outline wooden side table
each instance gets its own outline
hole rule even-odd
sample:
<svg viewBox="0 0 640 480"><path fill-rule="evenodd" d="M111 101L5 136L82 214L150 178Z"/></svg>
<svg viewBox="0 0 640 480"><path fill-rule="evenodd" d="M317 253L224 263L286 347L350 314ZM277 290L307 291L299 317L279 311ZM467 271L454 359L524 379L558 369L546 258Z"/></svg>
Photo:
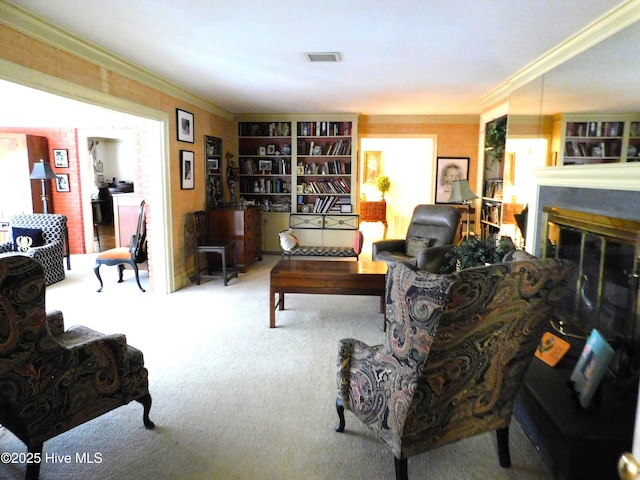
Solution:
<svg viewBox="0 0 640 480"><path fill-rule="evenodd" d="M383 239L386 239L388 224L386 218L386 203L383 199L382 201L360 202L360 222L379 222L383 223L384 227Z"/></svg>

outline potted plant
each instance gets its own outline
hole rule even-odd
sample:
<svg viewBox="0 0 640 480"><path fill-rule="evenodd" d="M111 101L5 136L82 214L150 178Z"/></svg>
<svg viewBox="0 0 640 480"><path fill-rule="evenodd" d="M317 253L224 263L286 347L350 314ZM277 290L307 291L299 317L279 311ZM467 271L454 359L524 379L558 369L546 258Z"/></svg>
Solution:
<svg viewBox="0 0 640 480"><path fill-rule="evenodd" d="M377 177L376 182L377 189L381 192L382 198L382 200L384 200L385 194L390 188L390 181L389 177L385 175L382 175Z"/></svg>
<svg viewBox="0 0 640 480"><path fill-rule="evenodd" d="M460 270L476 266L501 262L503 257L509 252L516 249L510 237L503 237L497 241L492 238L481 238L473 236L458 245L453 247L452 252L449 256L450 260L447 266L451 268L454 264Z"/></svg>

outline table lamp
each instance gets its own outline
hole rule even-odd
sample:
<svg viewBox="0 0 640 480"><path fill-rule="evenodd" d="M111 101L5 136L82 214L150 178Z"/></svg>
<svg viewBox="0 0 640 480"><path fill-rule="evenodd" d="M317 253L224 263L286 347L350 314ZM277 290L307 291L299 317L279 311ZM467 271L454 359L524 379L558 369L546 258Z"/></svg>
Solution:
<svg viewBox="0 0 640 480"><path fill-rule="evenodd" d="M478 197L471 190L467 180L465 178L460 180L456 180L452 182L452 191L448 203L463 203L466 207L466 238L469 239L470 229L470 201Z"/></svg>
<svg viewBox="0 0 640 480"><path fill-rule="evenodd" d="M42 190L41 197L43 204L43 213L48 215L48 202L46 188L46 181L48 180L57 178L56 174L52 169L49 163L41 159L40 162L34 163L33 168L30 174L30 179L35 180L41 180Z"/></svg>

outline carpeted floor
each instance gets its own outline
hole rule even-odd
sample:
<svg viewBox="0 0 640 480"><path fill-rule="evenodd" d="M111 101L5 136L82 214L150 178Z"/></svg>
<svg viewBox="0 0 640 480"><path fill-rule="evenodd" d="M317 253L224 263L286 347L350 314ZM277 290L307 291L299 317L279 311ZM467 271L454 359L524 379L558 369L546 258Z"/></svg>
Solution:
<svg viewBox="0 0 640 480"><path fill-rule="evenodd" d="M154 404L150 413L157 426L152 432L143 428L141 406L134 402L46 442L40 478L44 480L95 479L231 479L254 480L394 479L393 456L348 412L346 433L335 434L335 364L339 339L352 336L373 345L383 342L382 321L377 297L289 295L286 310L277 314L278 329L268 329L268 273L279 257L267 256L224 288L220 280L212 280L166 295L139 292L130 272L125 272L125 283L116 284L116 268L101 267L105 287L102 293L96 293L98 283L93 273L93 256L72 256L72 268L66 280L47 288L47 308L63 310L66 325L82 324L105 333L126 333L128 342L144 352ZM553 478L515 421L511 429L512 468L508 470L499 467L494 435L483 435L409 459L409 475L412 480L486 479L537 480ZM0 429L0 451L14 453L26 452L25 447L8 430ZM22 479L24 466L0 464L0 479ZM149 282L145 271L141 276L143 286ZM59 460L70 454L70 464Z"/></svg>

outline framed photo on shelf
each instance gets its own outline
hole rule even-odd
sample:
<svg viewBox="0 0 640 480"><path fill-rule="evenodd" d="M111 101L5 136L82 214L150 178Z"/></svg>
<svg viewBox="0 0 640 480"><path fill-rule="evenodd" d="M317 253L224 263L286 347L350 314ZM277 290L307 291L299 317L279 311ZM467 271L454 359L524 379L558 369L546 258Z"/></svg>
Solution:
<svg viewBox="0 0 640 480"><path fill-rule="evenodd" d="M269 160L259 160L258 170L262 171L266 171L271 172L272 168L272 162Z"/></svg>
<svg viewBox="0 0 640 480"><path fill-rule="evenodd" d="M194 115L191 113L180 109L176 109L177 123L177 140L190 143L194 143Z"/></svg>
<svg viewBox="0 0 640 480"><path fill-rule="evenodd" d="M262 146L259 146L258 149L258 155L262 155L260 156L266 155L266 147Z"/></svg>
<svg viewBox="0 0 640 480"><path fill-rule="evenodd" d="M593 329L585 345L570 377L574 390L578 397L579 401L583 408L587 408L592 400L594 394L603 378L614 355L614 351L598 330Z"/></svg>
<svg viewBox="0 0 640 480"><path fill-rule="evenodd" d="M59 192L70 192L69 178L69 174L56 174L56 191Z"/></svg>
<svg viewBox="0 0 640 480"><path fill-rule="evenodd" d="M180 163L181 185L182 190L194 189L194 152L192 151L180 150Z"/></svg>
<svg viewBox="0 0 640 480"><path fill-rule="evenodd" d="M69 168L68 153L67 149L53 149L54 157L54 163L55 167L60 168Z"/></svg>
<svg viewBox="0 0 640 480"><path fill-rule="evenodd" d="M375 185L376 179L381 174L382 151L365 151L363 155L363 184Z"/></svg>
<svg viewBox="0 0 640 480"><path fill-rule="evenodd" d="M452 182L456 180L468 179L469 162L470 157L437 157L436 168L435 203L448 203L451 196Z"/></svg>
<svg viewBox="0 0 640 480"><path fill-rule="evenodd" d="M268 144L266 148L266 154L269 155L275 155L276 147L276 145L274 144Z"/></svg>
<svg viewBox="0 0 640 480"><path fill-rule="evenodd" d="M206 162L208 170L213 170L218 171L219 169L219 159L215 158L207 158Z"/></svg>

